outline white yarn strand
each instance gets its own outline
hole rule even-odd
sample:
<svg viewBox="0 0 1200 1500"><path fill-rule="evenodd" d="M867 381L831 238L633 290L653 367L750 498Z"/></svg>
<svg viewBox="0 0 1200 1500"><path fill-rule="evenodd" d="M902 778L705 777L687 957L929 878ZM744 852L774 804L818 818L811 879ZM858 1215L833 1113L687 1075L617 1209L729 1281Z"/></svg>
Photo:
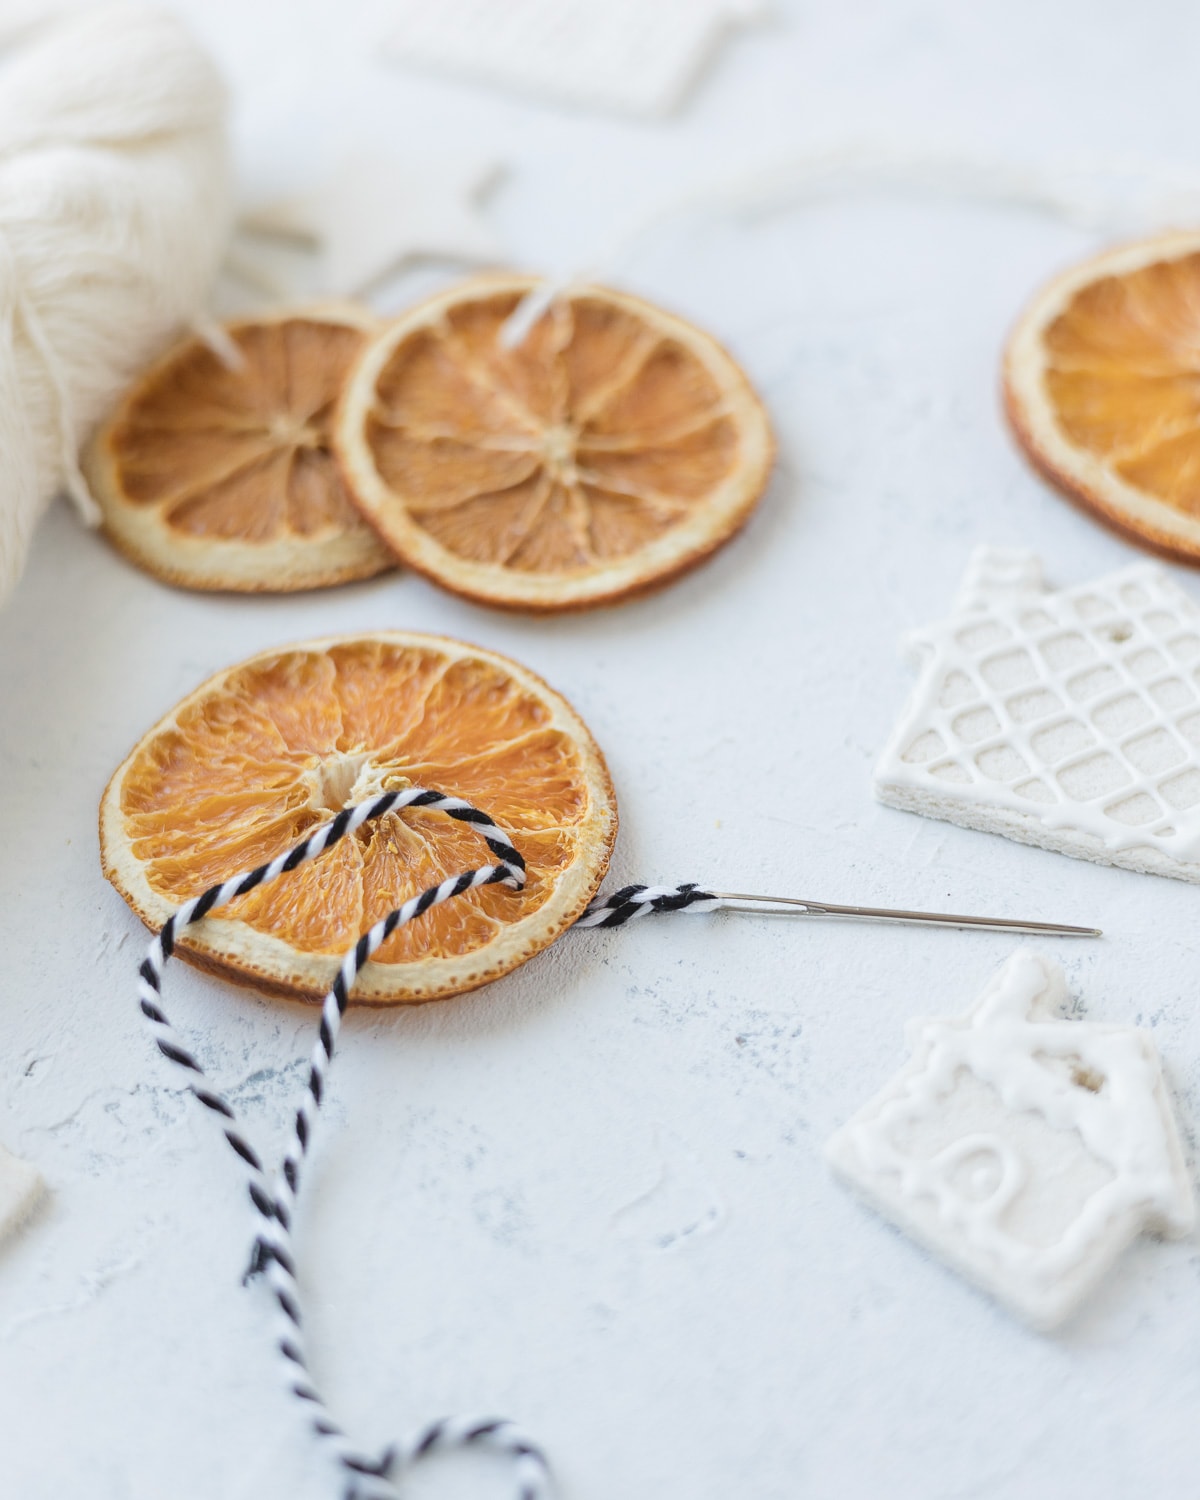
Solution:
<svg viewBox="0 0 1200 1500"><path fill-rule="evenodd" d="M19 578L37 520L55 494L65 489L89 523L99 517L77 460L80 445L126 384L204 307L228 238L231 200L224 87L210 60L173 16L138 4L103 5L43 28L0 69L0 603Z"/></svg>
<svg viewBox="0 0 1200 1500"><path fill-rule="evenodd" d="M1200 173L1185 165L1152 162L1132 154L1053 159L1036 163L1023 163L929 146L851 140L798 152L767 167L701 183L665 202L623 228L589 265L551 273L527 294L502 326L498 338L502 348L518 347L552 304L593 283L621 282L636 257L665 230L712 219L750 223L818 201L858 192L891 191L1028 210L1094 233L1133 235L1193 224L1200 215Z"/></svg>
<svg viewBox="0 0 1200 1500"><path fill-rule="evenodd" d="M1148 161L1133 155L1062 157L1032 163L1012 161L929 146L864 140L843 142L799 152L759 171L702 184L655 209L619 236L599 263L601 276L619 276L627 262L662 228L696 218L722 217L752 221L831 197L867 191L896 191L1029 210L1095 233L1146 233L1173 225L1193 223L1200 212L1200 175L1194 168Z"/></svg>

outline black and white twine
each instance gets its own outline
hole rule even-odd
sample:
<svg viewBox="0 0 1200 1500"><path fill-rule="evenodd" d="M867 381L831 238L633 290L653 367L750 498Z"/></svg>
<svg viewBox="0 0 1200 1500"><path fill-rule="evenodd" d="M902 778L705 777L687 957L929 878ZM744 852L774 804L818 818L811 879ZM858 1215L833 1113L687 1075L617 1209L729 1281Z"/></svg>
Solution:
<svg viewBox="0 0 1200 1500"><path fill-rule="evenodd" d="M578 928L622 926L633 919L654 913L689 911L700 913L715 910L723 904L722 899L690 882L676 887L654 887L642 885L629 885L607 897L593 902L573 926Z"/></svg>
<svg viewBox="0 0 1200 1500"><path fill-rule="evenodd" d="M139 1003L161 1054L188 1074L190 1091L218 1119L227 1142L248 1171L248 1193L259 1221L251 1272L263 1271L279 1311L278 1347L291 1393L305 1406L310 1425L346 1477L345 1500L396 1500L395 1481L404 1467L435 1451L483 1444L508 1456L514 1463L519 1500L544 1500L550 1477L543 1452L511 1422L496 1418L449 1418L432 1423L405 1444L396 1444L374 1457L358 1451L326 1408L309 1371L292 1246L292 1223L305 1163L343 1016L358 974L377 949L400 927L434 907L481 886L501 884L520 890L526 881L525 861L508 836L490 817L462 799L413 786L402 792L388 792L342 811L299 844L264 864L219 883L179 906L151 943L139 970ZM345 955L322 1005L317 1039L311 1053L308 1078L284 1159L273 1181L268 1179L261 1157L244 1134L227 1099L210 1085L200 1064L170 1024L161 1006L161 975L182 930L230 902L311 860L368 821L410 808L438 811L476 828L496 862L459 873L411 897L371 927ZM575 926L616 927L653 912L710 911L723 904L714 894L688 884L673 888L630 885L589 906Z"/></svg>

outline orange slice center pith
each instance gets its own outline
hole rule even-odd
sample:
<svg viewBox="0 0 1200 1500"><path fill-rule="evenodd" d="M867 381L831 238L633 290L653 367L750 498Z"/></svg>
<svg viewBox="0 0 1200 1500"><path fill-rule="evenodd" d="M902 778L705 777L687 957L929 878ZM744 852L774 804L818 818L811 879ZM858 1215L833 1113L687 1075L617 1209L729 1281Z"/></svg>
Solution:
<svg viewBox="0 0 1200 1500"><path fill-rule="evenodd" d="M491 661L445 654L436 648L362 639L317 649L296 648L255 660L217 680L139 746L123 777L120 806L130 846L153 890L174 905L235 872L275 857L346 805L383 790L422 784L467 798L511 833L528 863L528 885L520 894L496 885L469 892L402 928L379 950L374 961L385 965L472 953L543 904L558 875L576 858L591 800L578 743L555 723L547 703ZM493 862L478 834L440 813L411 809L367 824L318 858L230 905L222 912L307 954L339 954L365 929L414 893L454 873Z"/></svg>
<svg viewBox="0 0 1200 1500"><path fill-rule="evenodd" d="M183 346L147 388L135 395L112 430L110 445L124 498L136 505L157 507L171 530L188 537L255 543L285 537L308 538L362 528L363 522L348 497L330 449L330 424L343 379L364 343L364 331L348 324L298 316L276 321L233 326L229 333L240 361L232 366L198 341Z"/></svg>
<svg viewBox="0 0 1200 1500"><path fill-rule="evenodd" d="M500 333L521 300L521 291L507 290L449 305L437 319L416 329L397 345L380 374L364 432L377 472L404 505L411 521L449 552L465 560L533 574L565 574L626 558L683 523L734 471L741 455L738 428L712 370L683 341L616 302L585 294L558 300L516 347L506 347Z"/></svg>
<svg viewBox="0 0 1200 1500"><path fill-rule="evenodd" d="M1175 258L1159 260L1124 273L1104 276L1078 289L1044 331L1046 393L1063 433L1075 446L1094 455L1122 479L1182 513L1200 516L1200 251Z"/></svg>

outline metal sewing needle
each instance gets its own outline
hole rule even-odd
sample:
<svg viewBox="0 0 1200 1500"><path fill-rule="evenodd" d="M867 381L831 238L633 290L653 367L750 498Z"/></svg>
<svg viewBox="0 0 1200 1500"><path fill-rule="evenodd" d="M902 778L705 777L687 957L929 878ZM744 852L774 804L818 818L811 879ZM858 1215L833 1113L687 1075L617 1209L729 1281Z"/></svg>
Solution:
<svg viewBox="0 0 1200 1500"><path fill-rule="evenodd" d="M1000 918L834 904L786 897L753 895L742 893L713 892L725 909L763 914L762 907L782 907L788 909L788 914L804 916L823 916L966 928L979 928L1008 932L1088 938L1102 937L1102 931L1098 928Z"/></svg>

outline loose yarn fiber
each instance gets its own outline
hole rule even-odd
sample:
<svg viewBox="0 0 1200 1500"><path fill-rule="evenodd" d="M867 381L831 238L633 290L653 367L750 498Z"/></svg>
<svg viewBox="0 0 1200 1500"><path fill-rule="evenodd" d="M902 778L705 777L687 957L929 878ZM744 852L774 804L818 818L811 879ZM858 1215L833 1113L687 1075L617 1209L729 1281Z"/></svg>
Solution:
<svg viewBox="0 0 1200 1500"><path fill-rule="evenodd" d="M37 520L55 494L66 489L89 522L98 516L78 466L78 447L121 390L179 329L202 311L223 253L232 220L225 88L212 62L174 17L136 4L100 6L42 30L10 59L0 58L0 604L19 578Z"/></svg>

